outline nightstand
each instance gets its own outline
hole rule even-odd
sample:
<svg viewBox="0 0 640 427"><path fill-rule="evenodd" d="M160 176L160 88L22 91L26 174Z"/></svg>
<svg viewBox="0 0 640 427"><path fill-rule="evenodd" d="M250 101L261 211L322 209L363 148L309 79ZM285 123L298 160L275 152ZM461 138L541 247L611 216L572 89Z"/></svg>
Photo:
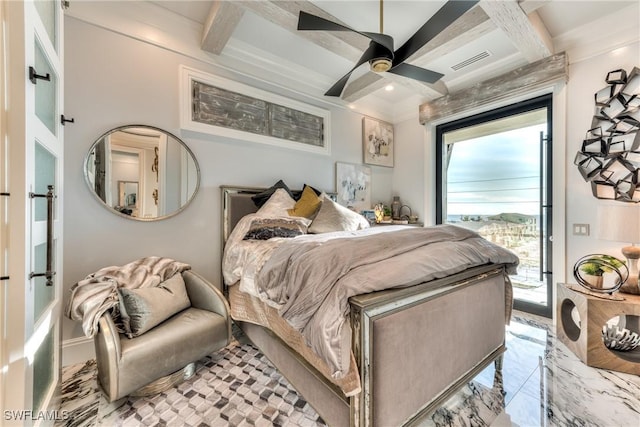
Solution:
<svg viewBox="0 0 640 427"><path fill-rule="evenodd" d="M625 316L628 329L639 334L638 325L640 321L640 295L635 295L617 292L612 295L603 294L599 295L589 293L578 285L572 285L559 283L557 290L557 337L563 343L585 363L589 366L640 375L640 346L628 351L611 350L604 345L601 331L608 321L617 316Z"/></svg>

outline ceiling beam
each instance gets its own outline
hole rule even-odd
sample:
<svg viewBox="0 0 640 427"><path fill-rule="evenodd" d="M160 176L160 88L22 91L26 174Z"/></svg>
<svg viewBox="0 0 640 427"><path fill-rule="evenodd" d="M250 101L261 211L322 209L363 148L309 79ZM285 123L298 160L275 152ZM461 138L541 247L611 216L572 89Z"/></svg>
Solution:
<svg viewBox="0 0 640 427"><path fill-rule="evenodd" d="M549 87L568 78L568 62L567 55L563 52L548 57L477 84L462 90L423 104L419 108L419 122L424 125L429 122L487 105L511 99Z"/></svg>
<svg viewBox="0 0 640 427"><path fill-rule="evenodd" d="M244 14L244 10L231 2L217 0L213 1L207 19L204 24L201 44L201 48L206 51L218 55L222 52L233 32Z"/></svg>
<svg viewBox="0 0 640 427"><path fill-rule="evenodd" d="M387 81L381 76L383 75L369 71L356 79L355 79L345 87L342 95L342 99L348 102L354 102L371 93L387 85Z"/></svg>
<svg viewBox="0 0 640 427"><path fill-rule="evenodd" d="M515 0L481 0L479 4L496 26L501 29L525 58L528 62L534 62L553 54L553 47L551 44L551 38L546 34L541 36L540 31L546 32L536 12L532 22L520 6Z"/></svg>
<svg viewBox="0 0 640 427"><path fill-rule="evenodd" d="M407 61L417 66L424 66L428 61L438 58L464 46L468 43L495 29L495 26L486 13L481 8L476 6L468 11L414 53ZM430 84L414 81L409 81L410 79L395 76L390 73L385 73L384 77L408 85L429 100L448 94L446 85L441 82ZM346 86L345 94L349 93L349 99L342 98L351 102L374 92L384 85L371 83L370 87L364 87L361 82L353 82ZM350 84L357 84L357 90L349 91ZM355 98L356 94L360 98Z"/></svg>
<svg viewBox="0 0 640 427"><path fill-rule="evenodd" d="M351 61L356 62L368 47L369 42L367 38L356 33L348 32L302 31L297 30L299 12L303 11L332 21L347 26L343 22L306 0L290 0L286 1L268 0L250 0L248 1L238 1L233 3L240 6L277 25L288 30L298 36L306 39L334 53Z"/></svg>

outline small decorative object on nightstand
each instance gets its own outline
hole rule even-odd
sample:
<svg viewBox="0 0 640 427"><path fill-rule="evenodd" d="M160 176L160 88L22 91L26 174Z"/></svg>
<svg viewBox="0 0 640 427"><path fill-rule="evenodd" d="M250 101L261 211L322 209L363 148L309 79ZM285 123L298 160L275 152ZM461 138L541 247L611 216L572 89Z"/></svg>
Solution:
<svg viewBox="0 0 640 427"><path fill-rule="evenodd" d="M612 293L619 289L629 276L627 266L621 261L613 256L602 254L593 254L580 258L574 265L573 273L576 280L579 284L591 292L602 293Z"/></svg>
<svg viewBox="0 0 640 427"><path fill-rule="evenodd" d="M633 244L640 242L640 207L633 205L628 205L619 204L615 205L601 205L598 209L598 237L604 240L632 243L624 247L620 250L626 259L629 272L629 276L625 283L620 288L620 292L636 294L640 294L639 280L638 261L640 258L640 247Z"/></svg>
<svg viewBox="0 0 640 427"><path fill-rule="evenodd" d="M392 215L392 219L395 220L399 220L401 215L401 206L402 206L400 201L399 196L394 196L391 205Z"/></svg>

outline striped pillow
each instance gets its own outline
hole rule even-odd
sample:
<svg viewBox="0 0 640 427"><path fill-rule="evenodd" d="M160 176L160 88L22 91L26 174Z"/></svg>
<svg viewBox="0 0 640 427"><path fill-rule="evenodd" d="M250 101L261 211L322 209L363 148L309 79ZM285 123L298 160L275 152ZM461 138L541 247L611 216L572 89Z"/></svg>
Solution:
<svg viewBox="0 0 640 427"><path fill-rule="evenodd" d="M306 233L310 220L301 217L293 218L256 218L251 223L248 231L242 240L268 240L275 237L290 238L298 236Z"/></svg>

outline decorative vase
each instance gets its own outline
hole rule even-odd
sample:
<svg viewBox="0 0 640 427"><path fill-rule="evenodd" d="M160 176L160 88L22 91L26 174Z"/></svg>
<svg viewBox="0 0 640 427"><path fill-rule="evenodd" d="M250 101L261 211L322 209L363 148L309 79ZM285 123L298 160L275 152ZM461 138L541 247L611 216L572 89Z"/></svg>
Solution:
<svg viewBox="0 0 640 427"><path fill-rule="evenodd" d="M392 215L391 215L393 219L400 219L400 212L401 206L402 206L400 201L399 196L394 196L391 205Z"/></svg>

